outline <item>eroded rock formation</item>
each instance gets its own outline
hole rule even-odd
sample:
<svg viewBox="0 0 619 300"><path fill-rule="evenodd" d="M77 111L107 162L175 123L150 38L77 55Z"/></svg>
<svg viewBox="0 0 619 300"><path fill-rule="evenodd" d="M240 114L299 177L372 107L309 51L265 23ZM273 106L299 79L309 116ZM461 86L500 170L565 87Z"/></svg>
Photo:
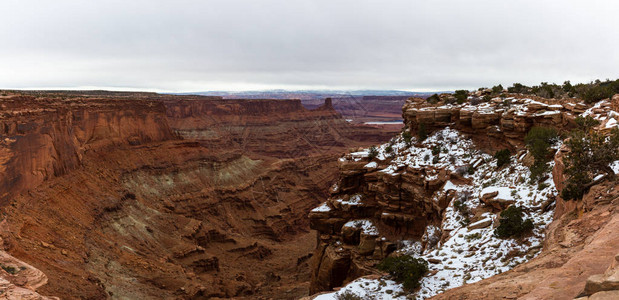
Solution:
<svg viewBox="0 0 619 300"><path fill-rule="evenodd" d="M445 105L441 104L431 105L425 99L417 98L410 98L403 107L403 116L408 127L415 132L421 123L430 130L451 126L467 133L473 133L479 146L482 147L497 148L501 146L521 147L523 139L529 129L535 126L553 127L565 131L573 127L576 116L588 109L584 103L552 100L535 97L536 99L516 95L506 98L496 98L489 102L474 105L470 104L451 104Z"/></svg>

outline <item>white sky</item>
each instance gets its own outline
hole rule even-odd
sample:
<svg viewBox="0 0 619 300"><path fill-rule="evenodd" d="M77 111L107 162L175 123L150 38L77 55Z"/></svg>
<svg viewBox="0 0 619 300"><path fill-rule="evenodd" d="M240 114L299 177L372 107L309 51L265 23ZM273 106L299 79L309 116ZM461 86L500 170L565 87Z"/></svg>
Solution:
<svg viewBox="0 0 619 300"><path fill-rule="evenodd" d="M0 5L0 88L96 88L167 91L246 90L279 88L292 89L394 89L424 91L464 88L469 89L501 83L507 86L514 82L537 84L542 81L561 83L565 80L576 82L619 77L619 1L557 1L440 0L398 1L289 0L161 1L109 1L59 0L55 1L1 0Z"/></svg>

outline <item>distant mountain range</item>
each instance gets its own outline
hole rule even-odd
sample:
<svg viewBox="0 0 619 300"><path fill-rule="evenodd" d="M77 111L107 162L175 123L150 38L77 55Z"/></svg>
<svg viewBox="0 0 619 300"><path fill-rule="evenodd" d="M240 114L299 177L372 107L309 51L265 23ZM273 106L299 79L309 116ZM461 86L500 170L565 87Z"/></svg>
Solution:
<svg viewBox="0 0 619 300"><path fill-rule="evenodd" d="M417 92L394 90L286 90L276 89L274 90L244 91L239 92L223 91L212 91L181 93L174 93L178 95L193 95L216 96L220 96L224 98L235 98L258 99L264 98L273 99L291 99L291 98L304 100L317 99L323 99L327 97L347 97L351 96L355 97L362 96L403 96L407 97L418 96L428 96L437 93L441 93L444 91L432 92Z"/></svg>

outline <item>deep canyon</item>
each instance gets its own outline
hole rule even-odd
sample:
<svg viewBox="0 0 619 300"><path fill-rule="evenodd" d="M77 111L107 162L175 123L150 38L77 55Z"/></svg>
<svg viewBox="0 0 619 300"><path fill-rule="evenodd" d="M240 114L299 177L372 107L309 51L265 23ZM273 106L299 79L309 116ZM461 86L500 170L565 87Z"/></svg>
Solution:
<svg viewBox="0 0 619 300"><path fill-rule="evenodd" d="M37 299L298 299L304 297L337 297L331 290L343 291L363 279L368 287L381 280L373 298L504 299L567 299L615 291L619 224L617 188L614 179L603 177L579 202L563 200L558 194L566 177L564 161L567 150L558 145L542 186L521 181L533 159L524 146L526 133L534 126L545 126L566 134L575 127L575 116L586 114L604 122L595 130L608 131L619 109L619 95L590 106L575 100L560 100L512 94L477 104L431 104L420 98L408 98L399 109L405 127L374 127L347 121L328 98L306 109L301 100L247 99L144 93L84 91L66 92L4 91L0 99L0 169L0 238L0 292L8 298ZM422 256L430 262L430 269L416 294L385 288L376 264L387 257L400 254ZM514 204L524 205L526 215L536 220L533 234L516 242L492 237L500 212ZM398 118L392 111L404 100L390 98L382 108L374 98L372 117ZM504 148L512 153L510 166L498 169L491 153ZM465 195L471 210L465 224L454 203ZM354 117L358 108L337 104ZM420 127L429 135L420 140Z"/></svg>
<svg viewBox="0 0 619 300"><path fill-rule="evenodd" d="M309 282L307 267L315 242L306 216L310 209L321 202L337 175L336 158L353 148L387 141L394 133L366 126L349 124L332 108L330 100L314 110L305 109L299 100L223 100L216 97L159 95L144 93L24 93L18 92L1 97L2 111L2 169L0 183L2 190L2 238L4 250L13 257L5 260L2 265L17 268L18 272L6 275L10 289L5 294L24 292L23 288L37 288L38 293L65 299L148 298L296 298L307 295Z"/></svg>

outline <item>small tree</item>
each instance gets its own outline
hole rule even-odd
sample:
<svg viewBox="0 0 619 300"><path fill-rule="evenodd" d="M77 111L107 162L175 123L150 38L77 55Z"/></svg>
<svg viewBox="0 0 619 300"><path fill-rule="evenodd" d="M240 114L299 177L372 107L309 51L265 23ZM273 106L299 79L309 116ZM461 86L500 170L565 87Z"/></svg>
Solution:
<svg viewBox="0 0 619 300"><path fill-rule="evenodd" d="M557 132L554 128L544 127L533 127L527 134L525 138L525 142L530 152L533 156L535 160L533 165L530 166L531 178L530 178L532 182L538 181L548 169L548 162L552 156L550 149L550 147L558 141L558 136Z"/></svg>
<svg viewBox="0 0 619 300"><path fill-rule="evenodd" d="M565 172L568 177L565 183L565 187L561 192L561 197L566 200L580 200L593 183L593 177L599 173L604 173L611 178L615 177L614 171L609 164L619 159L619 129L614 128L608 137L592 129L592 128L598 122L590 117L584 118L578 117L577 122L579 129L573 132L571 136L565 143L571 149L564 161L566 166Z"/></svg>
<svg viewBox="0 0 619 300"><path fill-rule="evenodd" d="M520 237L526 234L531 232L534 226L532 221L530 218L523 222L523 213L521 208L513 205L501 212L500 217L500 224L495 230L495 235L500 238Z"/></svg>
<svg viewBox="0 0 619 300"><path fill-rule="evenodd" d="M510 161L510 152L508 149L504 149L496 152L494 156L497 160L497 167L499 168L509 163Z"/></svg>
<svg viewBox="0 0 619 300"><path fill-rule="evenodd" d="M402 133L402 135L403 139L406 145L410 147L412 143L412 134L407 130Z"/></svg>
<svg viewBox="0 0 619 300"><path fill-rule="evenodd" d="M378 269L389 273L397 281L402 283L405 289L412 290L419 287L419 280L428 272L428 262L421 258L414 258L407 255L396 257L386 257L381 263L377 265Z"/></svg>
<svg viewBox="0 0 619 300"><path fill-rule="evenodd" d="M593 85L586 89L582 95L581 96L586 103L593 103L603 99L611 97L613 93L610 89L605 86L599 85Z"/></svg>
<svg viewBox="0 0 619 300"><path fill-rule="evenodd" d="M508 88L508 92L511 93L524 93L528 92L530 88L528 86L518 83L514 83L513 86Z"/></svg>
<svg viewBox="0 0 619 300"><path fill-rule="evenodd" d="M568 81L564 81L564 83L562 87L562 90L566 93L568 93L573 90L573 87L569 80Z"/></svg>
<svg viewBox="0 0 619 300"><path fill-rule="evenodd" d="M454 96L456 99L457 103L461 104L465 102L467 100L468 96L468 91L466 90L457 90L454 92Z"/></svg>
<svg viewBox="0 0 619 300"><path fill-rule="evenodd" d="M420 123L418 127L418 137L420 142L424 141L428 136L425 123Z"/></svg>
<svg viewBox="0 0 619 300"><path fill-rule="evenodd" d="M375 158L375 156L376 158L378 154L378 150L377 147L373 146L369 148L368 158L371 160Z"/></svg>
<svg viewBox="0 0 619 300"><path fill-rule="evenodd" d="M427 102L434 104L438 103L440 100L440 98L438 94L433 94L433 95L427 98Z"/></svg>
<svg viewBox="0 0 619 300"><path fill-rule="evenodd" d="M492 94L498 95L498 94L502 93L504 89L502 85L500 84L498 85L497 85L493 87L492 88Z"/></svg>

